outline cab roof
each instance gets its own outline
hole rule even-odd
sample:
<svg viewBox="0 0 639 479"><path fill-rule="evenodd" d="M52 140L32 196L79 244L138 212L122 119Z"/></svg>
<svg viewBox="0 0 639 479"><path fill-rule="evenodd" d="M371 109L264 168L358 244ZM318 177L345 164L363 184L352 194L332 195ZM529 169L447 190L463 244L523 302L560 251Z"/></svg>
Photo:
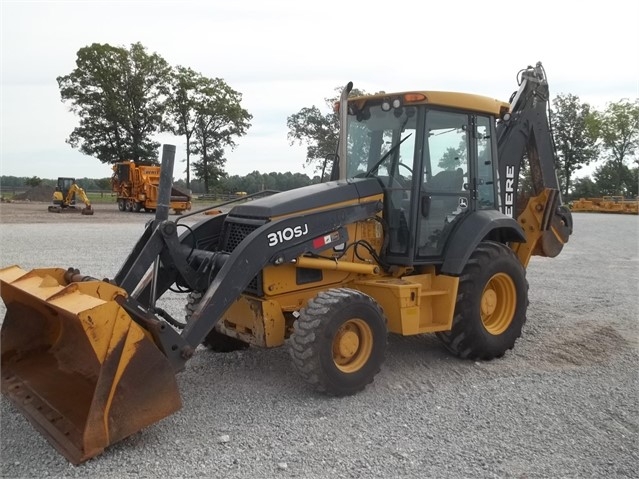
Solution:
<svg viewBox="0 0 639 479"><path fill-rule="evenodd" d="M510 104L493 98L480 95L459 92L439 91L423 91L409 91L393 93L383 93L349 98L349 103L353 102L357 103L358 109L363 108L366 103L379 103L385 100L391 100L399 98L403 105L416 105L427 104L492 114L498 116L504 112L510 110Z"/></svg>

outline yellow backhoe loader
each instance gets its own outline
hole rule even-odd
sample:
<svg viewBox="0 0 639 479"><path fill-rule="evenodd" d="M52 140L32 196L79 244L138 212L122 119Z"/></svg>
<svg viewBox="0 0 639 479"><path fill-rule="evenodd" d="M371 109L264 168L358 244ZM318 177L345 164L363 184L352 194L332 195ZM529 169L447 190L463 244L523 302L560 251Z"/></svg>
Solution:
<svg viewBox="0 0 639 479"><path fill-rule="evenodd" d="M249 347L288 347L294 367L313 388L335 396L356 394L374 380L384 361L387 335L436 334L453 354L473 360L500 358L513 347L525 324L528 299L526 268L532 255L551 257L558 255L572 232L571 212L563 205L554 165L555 153L547 113L549 89L541 63L521 70L518 89L508 102L471 94L422 90L348 98L353 84L346 85L339 103L340 136L330 181L238 204L227 213L210 216L178 235L178 221L167 220L175 146L164 145L157 212L113 279L86 277L73 268L23 270L17 265L0 270L1 294L8 310L2 327L2 390L57 449L75 464L99 454L108 446L156 422L182 407L176 379L201 343L218 352ZM186 320L176 319L156 305L168 288L185 292ZM518 186L522 159L529 160L533 189L527 198Z"/></svg>
<svg viewBox="0 0 639 479"><path fill-rule="evenodd" d="M60 213L70 211L79 211L76 207L76 195L84 203L85 207L79 210L82 215L93 215L94 211L88 198L85 192L76 182L75 178L59 177L57 181L57 185L53 194L52 203L48 208L48 212Z"/></svg>

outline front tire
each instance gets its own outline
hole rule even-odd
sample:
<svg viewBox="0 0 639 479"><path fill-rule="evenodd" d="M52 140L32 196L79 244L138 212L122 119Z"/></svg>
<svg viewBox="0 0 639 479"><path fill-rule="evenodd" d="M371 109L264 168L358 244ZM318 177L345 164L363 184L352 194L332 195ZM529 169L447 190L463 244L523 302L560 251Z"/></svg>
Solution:
<svg viewBox="0 0 639 479"><path fill-rule="evenodd" d="M202 342L202 344L212 351L222 353L224 353L248 349L250 344L236 338L232 338L214 329L210 331ZM188 296L188 301L185 307L186 312L185 317L187 324L190 319L192 314L197 308L203 296L203 292L199 291L191 291Z"/></svg>
<svg viewBox="0 0 639 479"><path fill-rule="evenodd" d="M458 290L457 300L451 331L436 334L451 352L462 358L477 360L488 360L503 356L507 350L512 349L521 332L526 320L526 312L528 304L528 283L525 276L525 269L512 250L503 244L490 241L481 242L471 256L461 275Z"/></svg>
<svg viewBox="0 0 639 479"><path fill-rule="evenodd" d="M288 347L294 366L305 380L317 390L335 396L353 395L366 387L380 370L385 357L387 338L386 320L381 307L370 297L356 290L340 288L321 292L307 304L294 324L294 330L289 340Z"/></svg>

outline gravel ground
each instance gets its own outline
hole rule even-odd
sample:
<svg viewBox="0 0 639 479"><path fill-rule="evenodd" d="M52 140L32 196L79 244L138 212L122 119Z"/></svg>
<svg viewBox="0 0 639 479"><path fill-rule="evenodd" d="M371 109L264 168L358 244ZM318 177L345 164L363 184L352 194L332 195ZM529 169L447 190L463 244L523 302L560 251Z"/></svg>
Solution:
<svg viewBox="0 0 639 479"><path fill-rule="evenodd" d="M184 406L179 412L113 446L81 466L72 466L45 441L3 396L1 400L1 477L88 477L93 478L176 477L418 478L589 478L636 477L639 466L639 376L637 367L639 356L639 217L583 213L574 215L575 233L561 255L555 259L533 258L528 269L530 305L522 339L501 359L489 362L463 361L450 356L434 336L390 337L387 360L373 384L357 396L335 399L316 394L295 374L285 349L262 350L256 349L217 355L200 347L178 379ZM18 264L24 268L77 266L83 273L99 277L113 276L151 216L118 212L109 204L91 216L42 214L47 205L2 205L0 209L0 266ZM161 305L176 315L181 313L183 297L170 297Z"/></svg>

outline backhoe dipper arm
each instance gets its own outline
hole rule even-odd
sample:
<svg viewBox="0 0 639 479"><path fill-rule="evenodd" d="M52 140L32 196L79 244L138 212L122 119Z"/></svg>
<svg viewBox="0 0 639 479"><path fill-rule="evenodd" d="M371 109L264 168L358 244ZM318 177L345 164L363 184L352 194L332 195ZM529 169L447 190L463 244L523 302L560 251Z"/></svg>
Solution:
<svg viewBox="0 0 639 479"><path fill-rule="evenodd" d="M72 183L68 191L67 195L65 199L65 204L68 205L71 203L74 194L77 194L80 198L80 199L85 205L87 210L91 210L91 203L86 194L84 190L75 183Z"/></svg>
<svg viewBox="0 0 639 479"><path fill-rule="evenodd" d="M538 62L535 67L530 66L520 72L521 78L519 90L512 95L510 112L503 115L497 126L499 189L500 205L503 213L517 219L524 228L526 241L517 253L525 266L532 254L554 257L560 252L572 231L572 218L567 207L563 206L555 166L555 147L549 123L548 111L549 93L548 83L542 65ZM533 197L524 198L519 189L519 178L521 166L524 157L528 158L533 188ZM526 205L518 205L518 201L527 201Z"/></svg>

